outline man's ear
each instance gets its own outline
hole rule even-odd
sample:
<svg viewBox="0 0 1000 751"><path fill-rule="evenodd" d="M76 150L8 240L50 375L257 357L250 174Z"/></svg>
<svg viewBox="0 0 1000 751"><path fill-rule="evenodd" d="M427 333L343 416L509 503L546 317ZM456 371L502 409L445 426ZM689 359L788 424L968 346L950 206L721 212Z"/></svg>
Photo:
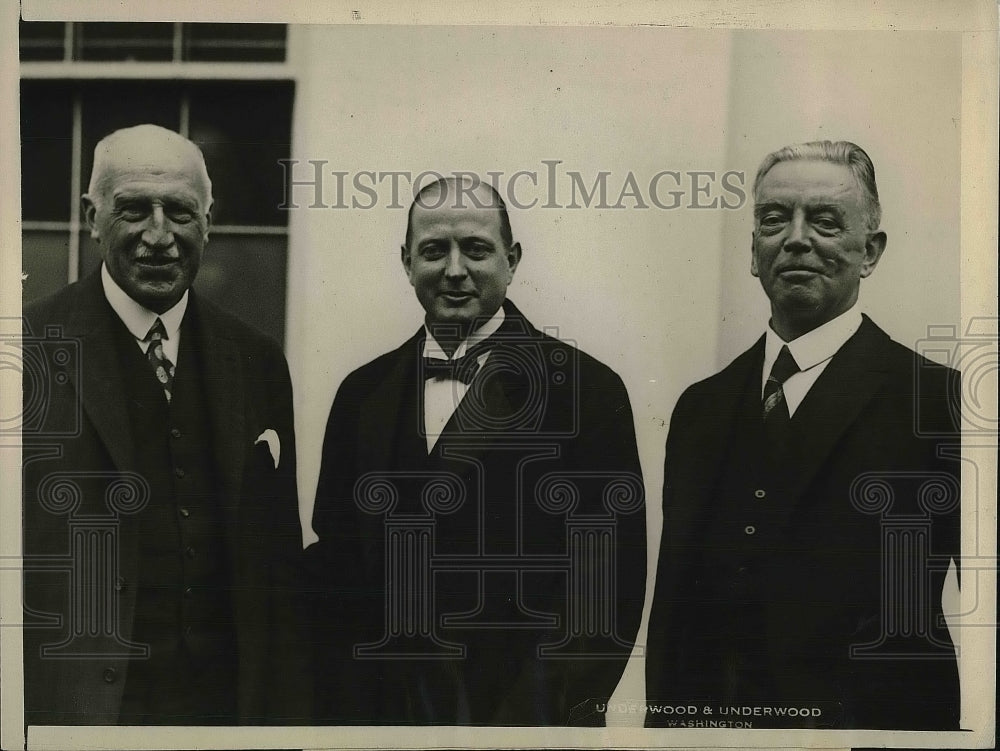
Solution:
<svg viewBox="0 0 1000 751"><path fill-rule="evenodd" d="M751 263L750 272L753 277L759 277L759 274L757 264L757 260L755 250L755 235L753 232L751 235Z"/></svg>
<svg viewBox="0 0 1000 751"><path fill-rule="evenodd" d="M877 231L870 234L865 245L865 255L860 274L861 278L867 278L875 269L885 249L887 242L887 236L885 232L881 231Z"/></svg>
<svg viewBox="0 0 1000 751"><path fill-rule="evenodd" d="M403 267L411 284L413 285L411 255L407 246L404 244L400 246L400 256Z"/></svg>
<svg viewBox="0 0 1000 751"><path fill-rule="evenodd" d="M507 251L506 255L510 277L513 278L514 273L522 257L522 250L519 243L514 242Z"/></svg>
<svg viewBox="0 0 1000 751"><path fill-rule="evenodd" d="M81 203L85 220L90 228L90 234L92 239L96 242L100 243L100 238L98 230L96 226L96 213L97 209L96 204L89 194L85 194L81 196Z"/></svg>

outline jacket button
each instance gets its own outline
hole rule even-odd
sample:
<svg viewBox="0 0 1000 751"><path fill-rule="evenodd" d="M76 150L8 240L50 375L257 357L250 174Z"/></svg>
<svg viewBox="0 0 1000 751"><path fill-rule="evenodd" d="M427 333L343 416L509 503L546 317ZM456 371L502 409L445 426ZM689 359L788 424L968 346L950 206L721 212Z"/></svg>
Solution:
<svg viewBox="0 0 1000 751"><path fill-rule="evenodd" d="M116 591L121 591L125 590L126 586L126 581L125 577L120 576L116 578L114 587Z"/></svg>
<svg viewBox="0 0 1000 751"><path fill-rule="evenodd" d="M176 428L172 428L170 432L170 435L175 439L179 439L181 436L181 432L180 430Z"/></svg>
<svg viewBox="0 0 1000 751"><path fill-rule="evenodd" d="M179 468L175 468L174 472L175 476L179 479L181 479L185 477L185 472L182 468L178 467Z"/></svg>
<svg viewBox="0 0 1000 751"><path fill-rule="evenodd" d="M744 530L745 534L749 536L750 535L754 535L756 532L756 528L752 525L747 525Z"/></svg>
<svg viewBox="0 0 1000 751"><path fill-rule="evenodd" d="M179 509L179 511L180 515L184 518L189 518L191 514L190 510L185 507L183 507Z"/></svg>
<svg viewBox="0 0 1000 751"><path fill-rule="evenodd" d="M196 553L195 549L191 546L188 546L185 551L187 556L192 559L195 557Z"/></svg>
<svg viewBox="0 0 1000 751"><path fill-rule="evenodd" d="M766 497L766 491L763 489L758 489L754 491L754 496L758 499L762 499Z"/></svg>
<svg viewBox="0 0 1000 751"><path fill-rule="evenodd" d="M113 667L109 667L104 670L103 675L103 679L105 682L110 684L115 682L117 678L117 669Z"/></svg>

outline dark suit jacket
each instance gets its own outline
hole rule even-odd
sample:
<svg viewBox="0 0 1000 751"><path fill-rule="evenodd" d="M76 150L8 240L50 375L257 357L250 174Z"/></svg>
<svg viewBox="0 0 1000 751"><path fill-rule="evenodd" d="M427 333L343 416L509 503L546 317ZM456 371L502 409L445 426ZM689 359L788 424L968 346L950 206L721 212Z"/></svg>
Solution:
<svg viewBox="0 0 1000 751"><path fill-rule="evenodd" d="M56 643L69 634L70 579L49 570L69 553L70 508L51 509L57 489L47 490L49 508L43 507L39 484L63 472L81 491L81 503L71 513L77 523L87 513L103 524L112 511L107 505L116 478L133 485L133 447L115 341L123 324L105 299L99 272L26 307L24 495L25 614L24 646L26 719L29 724L116 724L129 665L119 642L131 642L136 593L138 513L117 512L117 579L93 584L117 612L116 633L89 643L88 650L109 656L89 659L40 657L41 645ZM290 722L309 713L305 667L298 633L301 625L293 591L301 554L301 530L297 513L292 391L286 362L279 345L191 291L185 318L191 315L203 363L202 379L211 407L215 460L224 488L225 548L232 577L234 618L237 634L239 721L246 723ZM266 444L254 442L268 428L280 436L280 464L276 470ZM127 507L129 491L119 489L120 508Z"/></svg>
<svg viewBox="0 0 1000 751"><path fill-rule="evenodd" d="M720 657L736 640L755 640L774 681L770 704L824 704L824 716L848 728L957 728L959 696L956 657L941 617L941 583L949 558L959 551L957 395L958 373L928 361L892 340L866 316L858 332L838 351L791 418L790 452L765 496L753 494L763 480L749 459L753 447L738 444L737 437L759 423L763 338L721 372L686 389L674 410L666 447L663 533L650 621L647 664L647 696L650 703L718 701L726 694L726 673L742 669ZM744 576L757 576L767 600L756 621L721 622L737 612L726 599ZM883 540L919 544L929 524L929 561L907 554L883 559ZM732 554L747 521L755 521L762 545L754 556L736 561ZM903 576L910 602L901 611L896 570L902 559L919 568ZM670 717L651 712L646 725L665 725ZM850 655L851 646L878 645Z"/></svg>
<svg viewBox="0 0 1000 751"><path fill-rule="evenodd" d="M615 690L634 641L642 611L645 583L645 528L644 497L629 399L619 376L593 358L534 329L508 300L505 322L492 339L497 343L429 457L422 432L424 380L418 372L424 337L423 328L399 348L350 373L339 389L328 422L313 524L320 540L313 548L320 585L316 634L318 674L323 682L316 703L319 720L337 724L468 724L523 725L604 724L595 707ZM415 586L400 585L394 556L403 525L430 527L423 559L434 572L417 575L417 565L403 571ZM353 647L382 640L390 620L408 608L424 614L421 625L382 645L378 659L357 659ZM584 613L568 614L567 589L575 574L597 584ZM575 571L569 571L570 549L579 551ZM434 477L438 479L438 503L429 494ZM538 654L563 642L557 656ZM432 602L422 611L421 598L433 592ZM394 576L395 598L385 583ZM395 493L395 504L379 505Z"/></svg>

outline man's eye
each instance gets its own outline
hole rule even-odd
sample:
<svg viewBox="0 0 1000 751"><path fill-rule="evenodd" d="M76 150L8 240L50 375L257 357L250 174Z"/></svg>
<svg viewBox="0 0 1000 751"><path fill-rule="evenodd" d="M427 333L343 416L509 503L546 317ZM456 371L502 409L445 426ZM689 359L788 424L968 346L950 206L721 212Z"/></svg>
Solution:
<svg viewBox="0 0 1000 751"><path fill-rule="evenodd" d="M169 211L169 216L172 221L183 224L193 221L194 217L194 213L183 209L178 209Z"/></svg>
<svg viewBox="0 0 1000 751"><path fill-rule="evenodd" d="M814 225L821 230L828 231L833 231L839 228L839 223L834 218L828 217L818 217L813 220Z"/></svg>
<svg viewBox="0 0 1000 751"><path fill-rule="evenodd" d="M487 243L475 242L467 245L463 248L463 252L469 257L477 259L485 258L493 252L493 247Z"/></svg>
<svg viewBox="0 0 1000 751"><path fill-rule="evenodd" d="M118 213L127 221L134 221L144 218L147 212L143 207L136 205L127 205L120 208Z"/></svg>
<svg viewBox="0 0 1000 751"><path fill-rule="evenodd" d="M760 219L760 225L763 227L775 227L779 226L785 222L784 217L778 214L765 214Z"/></svg>
<svg viewBox="0 0 1000 751"><path fill-rule="evenodd" d="M424 258L430 260L438 259L444 256L445 252L441 246L430 245L424 246L420 249L420 255Z"/></svg>

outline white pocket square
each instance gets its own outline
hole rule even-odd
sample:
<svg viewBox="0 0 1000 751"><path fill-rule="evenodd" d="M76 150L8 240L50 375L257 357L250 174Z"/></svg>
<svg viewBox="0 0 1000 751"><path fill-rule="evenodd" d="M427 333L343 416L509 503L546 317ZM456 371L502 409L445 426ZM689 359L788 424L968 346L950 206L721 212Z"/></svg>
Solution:
<svg viewBox="0 0 1000 751"><path fill-rule="evenodd" d="M274 429L267 429L257 438L254 445L261 443L262 441L267 443L271 455L274 463L274 468L278 469L280 458L280 440L278 435Z"/></svg>

